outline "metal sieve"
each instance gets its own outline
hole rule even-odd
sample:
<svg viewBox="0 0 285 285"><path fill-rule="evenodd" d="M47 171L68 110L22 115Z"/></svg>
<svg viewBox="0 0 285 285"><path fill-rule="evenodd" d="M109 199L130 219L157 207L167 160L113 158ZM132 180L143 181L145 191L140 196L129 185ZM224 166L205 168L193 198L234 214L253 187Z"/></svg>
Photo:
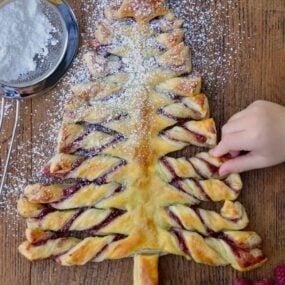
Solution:
<svg viewBox="0 0 285 285"><path fill-rule="evenodd" d="M18 79L8 82L1 79L1 73L0 76L0 99L1 97L0 131L2 131L4 117L4 113L6 100L14 100L16 105L16 109L12 136L9 142L8 151L0 183L0 195L2 192L6 178L14 142L19 118L20 103L21 99L27 98L45 93L53 87L67 71L71 64L77 52L79 39L79 30L76 18L71 8L65 0L37 0L40 2L40 6L43 12L48 18L51 23L55 28L53 35L54 42L49 44L47 57L43 58L37 55L34 59L36 63L36 70L20 76ZM0 4L0 9L10 1L5 0L4 3Z"/></svg>

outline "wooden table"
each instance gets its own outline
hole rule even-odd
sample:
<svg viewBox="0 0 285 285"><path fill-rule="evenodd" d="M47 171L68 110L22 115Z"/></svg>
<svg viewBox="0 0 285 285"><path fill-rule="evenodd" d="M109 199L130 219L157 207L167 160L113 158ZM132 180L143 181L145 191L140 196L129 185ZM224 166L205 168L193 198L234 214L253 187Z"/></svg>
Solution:
<svg viewBox="0 0 285 285"><path fill-rule="evenodd" d="M214 117L219 127L234 113L240 110L255 100L264 99L285 104L285 0L236 0L236 9L229 12L229 18L221 14L221 23L229 19L233 30L237 33L242 32L237 24L241 19L244 21L245 41L232 67L238 74L237 78L228 77L226 83L222 89L212 87L206 92L209 96ZM160 284L215 285L226 285L235 277L261 278L270 276L273 268L280 263L285 263L285 164L272 168L243 174L244 188L240 200L246 208L250 217L250 229L256 230L263 238L265 252L270 259L263 267L252 272L242 274L236 272L229 267L221 268L212 268L187 261L183 258L174 256L161 257L159 266L160 278ZM0 227L0 285L34 285L43 284L47 285L76 284L88 285L127 284L132 284L132 274L133 260L129 259L113 262L104 262L100 264L90 264L83 267L74 267L70 268L62 267L52 261L37 262L32 264L18 254L17 247L24 238L25 222L18 218L15 226L9 226L11 218L2 208ZM56 98L45 101L41 98L35 98L22 104L21 112L22 118L16 143L20 144L38 135L39 124L45 121L46 109L56 111ZM86 21L82 9L82 1L72 0L71 3L80 22ZM25 175L30 176L33 163L32 159L27 158L26 165L23 169ZM6 139L2 139L1 159L5 153ZM20 152L28 151L27 147L14 154L13 159L16 163ZM12 123L10 120L5 126L8 133L11 129ZM220 0L215 2L226 4L228 0ZM198 0L196 5L207 1ZM223 41L218 48L223 49ZM224 67L216 66L217 70ZM37 113L32 112L36 109Z"/></svg>

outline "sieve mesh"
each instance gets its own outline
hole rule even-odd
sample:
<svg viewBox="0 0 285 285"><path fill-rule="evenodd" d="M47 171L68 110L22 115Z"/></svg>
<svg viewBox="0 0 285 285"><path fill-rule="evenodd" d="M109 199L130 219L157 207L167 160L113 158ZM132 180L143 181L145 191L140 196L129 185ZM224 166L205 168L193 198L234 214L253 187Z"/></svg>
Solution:
<svg viewBox="0 0 285 285"><path fill-rule="evenodd" d="M36 55L34 59L36 63L36 70L25 74L20 76L17 80L6 82L0 82L6 85L20 88L21 87L28 87L36 84L42 81L48 77L54 72L61 62L63 58L66 51L68 40L68 35L66 26L64 21L57 7L48 1L44 0L40 0L40 7L45 15L47 16L50 22L55 28L55 32L52 33L54 45L51 41L48 46L48 56L42 57Z"/></svg>

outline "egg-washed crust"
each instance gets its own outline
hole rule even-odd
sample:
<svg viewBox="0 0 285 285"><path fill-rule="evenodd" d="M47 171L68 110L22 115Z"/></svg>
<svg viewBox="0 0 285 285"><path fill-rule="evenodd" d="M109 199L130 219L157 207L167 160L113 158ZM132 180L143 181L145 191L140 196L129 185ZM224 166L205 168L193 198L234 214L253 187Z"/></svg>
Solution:
<svg viewBox="0 0 285 285"><path fill-rule="evenodd" d="M260 249L261 239L255 232L244 231L249 222L246 210L239 202L235 202L242 188L242 181L237 173L222 178L219 174L219 168L230 157L214 158L204 151L190 158L183 157L177 158L169 154L189 146L214 147L217 142L217 134L214 120L210 116L208 99L201 91L201 77L191 74L192 67L190 50L183 41L184 35L182 24L166 7L163 0L126 0L120 5L111 5L105 9L105 18L97 26L94 36L89 42L90 51L83 57L90 74L90 84L72 87L74 95L66 104L63 123L59 136L57 153L43 169L43 173L55 182L47 185L39 183L27 186L18 204L18 212L27 219L26 241L19 246L20 253L30 260L38 260L52 257L63 266L82 265L92 261L98 262L108 259L119 259L133 256L135 261L134 272L134 285L158 284L158 258L163 255L174 254L211 266L229 265L240 271L252 270L264 263L266 258ZM208 203L224 202L220 212L202 209L201 201Z"/></svg>

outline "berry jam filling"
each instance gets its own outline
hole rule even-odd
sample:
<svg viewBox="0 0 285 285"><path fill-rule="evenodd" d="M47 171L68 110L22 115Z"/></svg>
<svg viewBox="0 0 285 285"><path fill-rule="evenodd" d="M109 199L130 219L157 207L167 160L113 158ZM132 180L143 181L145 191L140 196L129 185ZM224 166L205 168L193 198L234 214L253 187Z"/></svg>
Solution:
<svg viewBox="0 0 285 285"><path fill-rule="evenodd" d="M119 91L119 92L114 93L109 95L102 99L97 100L101 102L106 102L117 99L123 96L124 94L124 93Z"/></svg>
<svg viewBox="0 0 285 285"><path fill-rule="evenodd" d="M57 210L50 207L47 206L47 207L42 210L40 214L36 217L34 217L34 219L39 221L43 219L48 215L51 213L55 212Z"/></svg>
<svg viewBox="0 0 285 285"><path fill-rule="evenodd" d="M106 66L106 70L108 70L106 76L110 76L126 70L127 66L123 61L122 58L116 55L110 53L106 56L104 57L107 59Z"/></svg>
<svg viewBox="0 0 285 285"><path fill-rule="evenodd" d="M64 226L60 231L61 232L65 233L69 231L74 222L80 215L86 211L86 208L81 208L83 209L79 209L72 217Z"/></svg>
<svg viewBox="0 0 285 285"><path fill-rule="evenodd" d="M200 114L202 113L190 107L187 103L181 102L183 106L190 110L191 110L191 112L196 116L192 116L194 119L194 117L198 119L202 119L205 117Z"/></svg>
<svg viewBox="0 0 285 285"><path fill-rule="evenodd" d="M250 267L255 264L259 264L267 258L263 255L259 256L256 257L251 254L250 249L251 248L242 248L238 246L235 242L223 233L218 233L211 231L212 234L210 236L214 238L223 240L231 249L232 253L235 255L238 260L239 265L244 268L246 268ZM190 255L190 253L183 236L179 231L174 228L173 227L170 231L170 232L175 235L178 241L180 249L187 255Z"/></svg>
<svg viewBox="0 0 285 285"><path fill-rule="evenodd" d="M180 219L175 213L168 208L167 211L167 212L171 219L172 218L182 229L186 229L185 228Z"/></svg>
<svg viewBox="0 0 285 285"><path fill-rule="evenodd" d="M216 232L209 228L201 214L200 209L196 206L189 206L189 208L193 210L196 214L200 221L204 226L208 236L217 238L224 237L224 235L220 235L220 233ZM187 228L185 228L182 222L178 216L172 211L169 209L167 209L167 213L169 214L170 218L172 218L182 229L187 230ZM241 219L227 219L233 222L237 222Z"/></svg>
<svg viewBox="0 0 285 285"><path fill-rule="evenodd" d="M83 240L90 237L90 234L86 231L77 232L75 231L70 231L66 232L55 232L47 239L41 240L31 244L35 247L36 247L45 245L48 241L50 241L62 238L71 238L69 237L77 238ZM113 241L112 242L118 241L127 237L126 235L120 234L116 234ZM63 253L59 255L63 255L65 253ZM93 238L93 235L92 236Z"/></svg>
<svg viewBox="0 0 285 285"><path fill-rule="evenodd" d="M171 181L170 184L171 185L180 191L184 193L192 198L193 198L196 203L199 203L199 201L194 195L187 192L183 187L181 183L183 181L180 179L175 179Z"/></svg>
<svg viewBox="0 0 285 285"><path fill-rule="evenodd" d="M211 199L205 191L205 190L199 181L195 179L190 179L200 191L200 194L201 192L204 196L204 201L210 201Z"/></svg>
<svg viewBox="0 0 285 285"><path fill-rule="evenodd" d="M182 126L183 129L188 132L194 137L195 137L196 141L199 143L203 144L207 142L207 137L203 135L197 133L190 130L185 126Z"/></svg>
<svg viewBox="0 0 285 285"><path fill-rule="evenodd" d="M105 227L111 223L116 219L126 213L127 211L119 209L112 209L111 213L101 222L90 229L81 231L70 231L70 229L75 220L83 213L90 208L82 208L77 211L72 217L64 226L63 228L56 232L50 237L46 240L42 240L35 243L33 244L36 246L43 245L49 240L55 239L63 237L67 237L71 235L74 236L95 236L96 232ZM41 214L36 218L34 219L40 220L42 219L50 213L56 211L55 209L47 208L52 211L43 210Z"/></svg>
<svg viewBox="0 0 285 285"><path fill-rule="evenodd" d="M267 258L263 255L259 256L256 257L251 254L250 249L248 246L240 244L241 245L236 244L235 241L230 238L224 233L217 233L212 236L215 238L223 240L231 249L232 253L239 259L239 263L242 267L246 268L252 266L253 264L257 264L261 262Z"/></svg>
<svg viewBox="0 0 285 285"><path fill-rule="evenodd" d="M170 230L171 233L174 234L178 241L180 249L187 255L190 255L190 253L185 241L185 240L182 234L178 231L173 228L173 229Z"/></svg>
<svg viewBox="0 0 285 285"><path fill-rule="evenodd" d="M107 143L107 144L89 151L88 153L88 150L82 150L82 154L78 153L72 153L86 157L94 156L94 153L98 154L98 153L111 146L114 144L119 143L126 140L126 139L123 135L104 126L99 124L92 124L85 122L78 122L77 124L85 127L85 129L84 133L68 145L61 149L61 152L67 153L71 153L71 152L72 148L79 148L83 140L90 134L98 131L106 134L115 137L111 142Z"/></svg>
<svg viewBox="0 0 285 285"><path fill-rule="evenodd" d="M53 256L53 258L55 261L59 261L60 257L64 255L69 251L67 250L59 254Z"/></svg>
<svg viewBox="0 0 285 285"><path fill-rule="evenodd" d="M171 131L174 127L178 127L183 129L189 133L194 137L199 144L205 144L207 141L207 137L203 135L197 133L190 130L184 126L177 125L179 126L171 126L162 131L160 134L161 135L165 136L166 138L175 142L184 143L188 145L189 143L189 141L178 139L172 136Z"/></svg>
<svg viewBox="0 0 285 285"><path fill-rule="evenodd" d="M71 197L83 188L84 187L93 184L92 182L88 181L81 181L83 182L78 182L73 186L63 191L63 194L61 199L57 201L52 203L51 206L55 206L55 207L59 204L63 202ZM108 198L112 197L113 196L116 194L123 192L123 191L125 188L121 185L119 186L118 186ZM94 191L96 191L95 189Z"/></svg>
<svg viewBox="0 0 285 285"><path fill-rule="evenodd" d="M111 243L104 245L97 253L94 258L95 259L97 258L113 243L123 239L127 237L127 236L119 234L117 234L113 237L113 241L112 239ZM52 257L56 260L59 260L60 257L64 255L68 252L68 250L64 252L57 255L55 255Z"/></svg>
<svg viewBox="0 0 285 285"><path fill-rule="evenodd" d="M81 158L80 158L73 163L71 169L68 171L64 173L51 173L50 170L50 165L48 165L42 169L42 173L48 176L60 179L64 179L72 172L82 164L82 163L87 159L83 157Z"/></svg>
<svg viewBox="0 0 285 285"><path fill-rule="evenodd" d="M125 119L129 117L129 114L126 112L122 112L122 113L112 118L109 118L105 121L101 123L104 124L105 124L117 121L120 121Z"/></svg>
<svg viewBox="0 0 285 285"><path fill-rule="evenodd" d="M45 245L48 241L53 240L60 238L61 238L60 234L56 233L53 233L52 236L51 236L47 239L40 240L31 244L35 247L36 247Z"/></svg>
<svg viewBox="0 0 285 285"><path fill-rule="evenodd" d="M123 136L117 136L111 141L101 146L96 148L84 149L80 148L78 149L74 152L72 152L72 154L81 156L85 157L89 157L91 153L93 157L95 155L96 155L100 153L106 149L110 147L114 147L115 145L125 141L128 140Z"/></svg>
<svg viewBox="0 0 285 285"><path fill-rule="evenodd" d="M117 234L110 243L103 246L102 249L97 252L94 258L94 260L100 256L102 253L103 255L104 250L105 252L109 246L113 243L121 240L127 238L127 236L119 234Z"/></svg>
<svg viewBox="0 0 285 285"><path fill-rule="evenodd" d="M174 187L183 192L192 197L196 200L198 200L197 197L185 190L182 184L184 180L183 179L175 178L177 179L173 179L170 183L170 185L174 186ZM200 191L200 193L202 193L204 197L204 200L202 201L207 201L211 200L211 199L205 191L203 187L199 181L195 179L188 179L192 181L195 185Z"/></svg>
<svg viewBox="0 0 285 285"><path fill-rule="evenodd" d="M120 135L121 134L104 126L100 124L95 124L89 123L85 121L80 121L82 122L78 122L77 124L82 126L86 128L85 134L83 135L87 135L93 132L97 131L102 132L109 135L114 136Z"/></svg>
<svg viewBox="0 0 285 285"><path fill-rule="evenodd" d="M171 164L167 159L166 157L165 157L161 159L161 161L166 169L168 170L172 177L172 180L181 180L182 177L178 176L175 170ZM211 176L218 176L219 169L220 168L216 166L201 158L197 158L205 164L211 173ZM190 159L186 160L189 162L197 174L203 179L207 179L210 177L207 177L201 173L200 169L195 166ZM197 180L193 179L191 179L205 196L206 200L210 200L210 198L202 186ZM223 183L231 190L236 193L238 192L237 190L232 188L232 187L227 181L223 180ZM231 221L237 221L240 219L234 219ZM176 184L175 188L177 186L177 182Z"/></svg>
<svg viewBox="0 0 285 285"><path fill-rule="evenodd" d="M161 108L157 110L157 113L160 115L162 115L168 118L178 122L186 122L194 118L192 116L186 117L179 117L171 114L165 111L164 108Z"/></svg>
<svg viewBox="0 0 285 285"><path fill-rule="evenodd" d="M126 211L125 210L117 209L112 209L112 210L108 217L106 218L100 223L96 225L88 230L86 231L89 233L93 235L101 229L107 226L111 223L116 219L126 213Z"/></svg>
<svg viewBox="0 0 285 285"><path fill-rule="evenodd" d="M118 186L112 194L113 195L108 196L110 197L114 196L114 195L122 192L126 189L125 188L123 185L119 185L121 186Z"/></svg>
<svg viewBox="0 0 285 285"><path fill-rule="evenodd" d="M161 52L163 52L163 53L167 51L168 49L164 46L162 44L156 43L153 47Z"/></svg>
<svg viewBox="0 0 285 285"><path fill-rule="evenodd" d="M54 205L58 204L63 202L75 194L84 187L89 185L92 183L88 181L84 181L86 182L78 183L77 183L71 187L68 188L63 191L62 197L61 199L57 201L52 203Z"/></svg>
<svg viewBox="0 0 285 285"><path fill-rule="evenodd" d="M65 173L64 174L60 173L50 173L50 167L49 165L45 167L42 171L45 175L58 179L60 179L59 181L60 183L64 179L77 168L87 159L91 158L97 155L98 154L94 154L88 153L88 156L86 157L81 158L73 164L71 169ZM117 165L115 166L100 177L97 178L92 181L87 181L98 185L101 185L109 183L108 179L110 175L111 175L119 169L127 164L127 162L126 161L122 161ZM85 183L88 182L84 179L71 179L69 180L73 182Z"/></svg>
<svg viewBox="0 0 285 285"><path fill-rule="evenodd" d="M205 222L202 216L201 217L200 209L194 206L189 206L189 208L193 210L196 214L200 220L201 222L204 226L208 235L211 236L215 236L217 233L210 229L206 223ZM168 208L168 213L169 215L182 229L187 230L182 223L179 217L170 210Z"/></svg>
<svg viewBox="0 0 285 285"><path fill-rule="evenodd" d="M151 20L150 19L149 25L151 28L153 30L158 33L163 33L164 31L162 21L166 19L165 18L164 16L160 16L156 17Z"/></svg>
<svg viewBox="0 0 285 285"><path fill-rule="evenodd" d="M201 161L206 165L210 172L212 176L218 176L219 171L219 167L216 166L212 164L206 160L202 158L197 158Z"/></svg>
<svg viewBox="0 0 285 285"><path fill-rule="evenodd" d="M147 45L147 46L160 51L161 52L166 52L168 50L167 47L166 47L160 43L159 43L155 37L151 37L153 38L148 39L146 43Z"/></svg>
<svg viewBox="0 0 285 285"><path fill-rule="evenodd" d="M206 225L205 221L200 212L200 209L196 207L191 207L191 208L196 214L200 220L201 222L204 226L209 236L215 236L216 234L216 232L209 228L207 224Z"/></svg>
<svg viewBox="0 0 285 285"><path fill-rule="evenodd" d="M125 18L121 20L120 19L120 24L123 25L131 26L136 24L136 22L135 18L131 17L126 17L128 18Z"/></svg>
<svg viewBox="0 0 285 285"><path fill-rule="evenodd" d="M171 164L166 157L162 157L164 158L161 158L161 162L162 162L164 166L168 171L171 175L172 176L172 180L179 178L180 178L177 174L174 168Z"/></svg>
<svg viewBox="0 0 285 285"><path fill-rule="evenodd" d="M119 164L108 171L102 176L96 179L95 179L94 183L96 183L98 185L102 185L108 183L109 177L111 175L122 167L128 164L127 163L126 161L125 161L120 162Z"/></svg>
<svg viewBox="0 0 285 285"><path fill-rule="evenodd" d="M175 100L181 100L185 97L184 96L169 92L168 91L167 95L170 99Z"/></svg>
<svg viewBox="0 0 285 285"><path fill-rule="evenodd" d="M232 187L232 185L226 180L223 181L226 186L233 192L237 194L238 192L239 194L239 190Z"/></svg>
<svg viewBox="0 0 285 285"><path fill-rule="evenodd" d="M101 44L98 40L94 39L90 39L87 44L89 49L94 51L98 54L104 57L107 57L110 53L110 52L113 47L111 44Z"/></svg>
<svg viewBox="0 0 285 285"><path fill-rule="evenodd" d="M201 173L200 169L195 166L191 160L191 159L186 160L188 161L194 170L198 175L200 177L203 179L204 179L208 178L206 177Z"/></svg>

